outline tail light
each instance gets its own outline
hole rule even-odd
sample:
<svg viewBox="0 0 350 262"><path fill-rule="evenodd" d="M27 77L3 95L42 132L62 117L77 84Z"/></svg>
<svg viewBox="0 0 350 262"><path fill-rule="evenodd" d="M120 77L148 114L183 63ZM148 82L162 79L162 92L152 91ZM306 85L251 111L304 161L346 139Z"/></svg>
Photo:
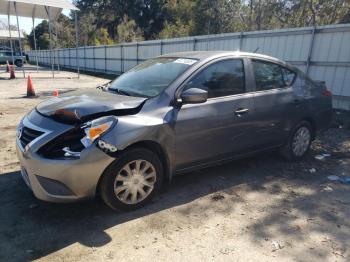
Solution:
<svg viewBox="0 0 350 262"><path fill-rule="evenodd" d="M322 93L323 96L327 97L331 97L332 95L331 91L330 91L327 89L325 89Z"/></svg>

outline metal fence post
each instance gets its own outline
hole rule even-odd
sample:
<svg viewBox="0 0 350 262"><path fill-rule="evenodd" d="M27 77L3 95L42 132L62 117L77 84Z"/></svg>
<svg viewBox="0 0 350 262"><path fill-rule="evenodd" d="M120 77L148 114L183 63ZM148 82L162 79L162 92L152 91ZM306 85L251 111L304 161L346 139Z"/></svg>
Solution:
<svg viewBox="0 0 350 262"><path fill-rule="evenodd" d="M193 45L192 50L195 51L196 49L196 42L197 40L194 36L193 41Z"/></svg>
<svg viewBox="0 0 350 262"><path fill-rule="evenodd" d="M79 47L79 29L78 22L77 11L74 12L75 26L75 37L76 43L75 50L76 55L75 59L76 63L76 68L78 76L78 80L80 77L80 67L79 63L80 63L78 47Z"/></svg>
<svg viewBox="0 0 350 262"><path fill-rule="evenodd" d="M308 75L311 59L312 53L314 42L316 27L315 25L312 30L312 32L310 44L309 48L308 55L306 63L306 75Z"/></svg>
<svg viewBox="0 0 350 262"><path fill-rule="evenodd" d="M23 58L22 43L19 24L17 9L17 3L15 2L13 2L16 16L17 23L17 27L19 40L18 39L20 52L21 59ZM22 66L23 77L25 78L26 77L24 67ZM10 24L9 26L9 30L11 30L10 28ZM51 42L51 37L50 40ZM50 23L49 24L50 26Z"/></svg>
<svg viewBox="0 0 350 262"><path fill-rule="evenodd" d="M86 45L84 45L84 69L86 72Z"/></svg>
<svg viewBox="0 0 350 262"><path fill-rule="evenodd" d="M93 68L94 72L96 72L96 68L95 53L95 46L93 46Z"/></svg>
<svg viewBox="0 0 350 262"><path fill-rule="evenodd" d="M243 50L242 49L243 39L243 33L241 30L239 37L239 51Z"/></svg>
<svg viewBox="0 0 350 262"><path fill-rule="evenodd" d="M160 43L160 55L164 54L163 53L163 42L161 39L159 43Z"/></svg>
<svg viewBox="0 0 350 262"><path fill-rule="evenodd" d="M70 49L71 50L70 48L68 49L69 53L69 68L72 68L72 64L71 59L72 58L71 55Z"/></svg>
<svg viewBox="0 0 350 262"><path fill-rule="evenodd" d="M124 71L124 66L123 51L123 44L121 44L120 47L121 47L120 50L120 54L121 68L121 73L125 72Z"/></svg>
<svg viewBox="0 0 350 262"><path fill-rule="evenodd" d="M104 63L105 61L104 67L105 71L104 69L105 73L107 73L107 53L106 55L107 51L107 47L105 44L104 49Z"/></svg>
<svg viewBox="0 0 350 262"><path fill-rule="evenodd" d="M139 53L138 46L138 42L136 42L136 64L138 64L139 58Z"/></svg>

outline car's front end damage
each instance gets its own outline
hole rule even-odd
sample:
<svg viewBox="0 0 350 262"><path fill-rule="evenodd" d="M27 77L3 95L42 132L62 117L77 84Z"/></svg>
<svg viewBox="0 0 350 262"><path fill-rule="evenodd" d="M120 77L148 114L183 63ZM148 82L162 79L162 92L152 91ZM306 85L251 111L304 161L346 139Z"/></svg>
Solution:
<svg viewBox="0 0 350 262"><path fill-rule="evenodd" d="M17 143L17 153L21 166L21 172L26 184L30 187L37 198L48 201L55 202L68 202L95 196L97 182L104 169L115 159L105 153L93 144L87 147L77 145L79 142L79 135L77 131L72 132L75 128L74 126L62 124L42 116L34 110L24 118L18 127L16 143ZM73 152L79 152L79 154L72 155L64 151L63 148L75 147ZM62 141L54 147L48 148L53 144L52 141Z"/></svg>
<svg viewBox="0 0 350 262"><path fill-rule="evenodd" d="M114 160L118 149L115 144L115 131L119 116L134 114L140 110L145 99L122 97L122 102L120 96L99 91L93 91L89 96L82 94L75 94L65 97L48 100L40 104L22 119L17 129L17 153L21 167L21 173L24 180L31 189L37 198L52 202L70 202L95 196L99 179L108 165ZM113 103L108 104L104 102L111 94ZM110 132L113 134L108 139L100 139ZM74 104L74 111L69 109ZM109 139L114 141L113 144L109 143ZM97 96L91 95L97 92Z"/></svg>

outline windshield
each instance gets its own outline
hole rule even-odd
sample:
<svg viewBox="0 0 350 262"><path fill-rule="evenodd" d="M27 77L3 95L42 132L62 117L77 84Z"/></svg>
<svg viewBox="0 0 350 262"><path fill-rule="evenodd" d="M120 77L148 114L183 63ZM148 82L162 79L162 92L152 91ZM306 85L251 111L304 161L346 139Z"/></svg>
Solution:
<svg viewBox="0 0 350 262"><path fill-rule="evenodd" d="M158 95L165 89L179 76L192 65L197 62L197 60L184 58L157 58L148 60L138 65L122 75L111 83L109 87L109 90L117 92L124 95L147 97L153 97Z"/></svg>

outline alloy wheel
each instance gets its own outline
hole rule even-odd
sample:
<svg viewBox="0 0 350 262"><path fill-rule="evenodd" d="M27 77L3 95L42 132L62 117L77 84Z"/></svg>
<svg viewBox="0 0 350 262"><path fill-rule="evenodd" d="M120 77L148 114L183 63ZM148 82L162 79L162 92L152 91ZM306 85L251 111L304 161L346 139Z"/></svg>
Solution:
<svg viewBox="0 0 350 262"><path fill-rule="evenodd" d="M292 146L292 150L295 156L299 157L304 155L308 149L311 139L311 135L310 131L307 127L303 126L302 125L295 133L293 139Z"/></svg>
<svg viewBox="0 0 350 262"><path fill-rule="evenodd" d="M126 204L136 204L140 202L146 198L153 191L156 180L156 169L150 162L145 160L140 159L138 160L134 160L129 162L121 168L118 174L115 179L114 186L114 192L117 198L122 202Z"/></svg>

